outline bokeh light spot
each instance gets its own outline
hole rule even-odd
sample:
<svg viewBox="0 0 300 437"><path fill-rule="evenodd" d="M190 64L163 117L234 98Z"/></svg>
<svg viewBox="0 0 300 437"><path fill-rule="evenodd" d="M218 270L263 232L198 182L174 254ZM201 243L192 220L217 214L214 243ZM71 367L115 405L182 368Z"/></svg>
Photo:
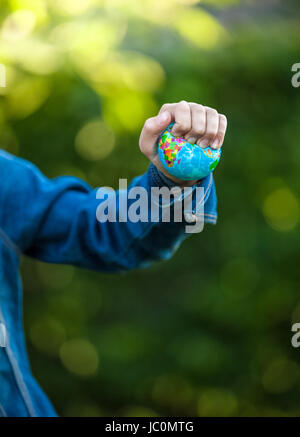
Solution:
<svg viewBox="0 0 300 437"><path fill-rule="evenodd" d="M92 5L96 3L95 0L55 0L51 0L51 4L52 8L56 10L56 12L60 13L64 15L76 15L81 14L87 11ZM99 4L99 0L96 0L98 2Z"/></svg>
<svg viewBox="0 0 300 437"><path fill-rule="evenodd" d="M8 107L10 114L18 118L26 118L40 108L49 95L49 88L47 83L41 79L33 78L24 80L17 84L11 91L7 98Z"/></svg>
<svg viewBox="0 0 300 437"><path fill-rule="evenodd" d="M185 8L181 10L179 8L177 16L173 23L174 27L187 39L198 46L203 49L210 49L214 47L223 36L224 38L225 31L215 18L205 11L200 9Z"/></svg>
<svg viewBox="0 0 300 437"><path fill-rule="evenodd" d="M106 99L104 102L103 112L105 118L111 126L113 126L115 130L120 131L124 130L131 132L137 132L143 125L145 119L157 112L157 105L151 96L145 93L141 93L127 90L120 91L110 98Z"/></svg>
<svg viewBox="0 0 300 437"><path fill-rule="evenodd" d="M129 89L151 92L159 88L162 84L165 76L164 71L159 63L147 56L136 52L125 52L123 53L117 52L112 54L96 69L90 69L88 77L96 83L95 87L101 92L103 92L108 95L113 94L121 85Z"/></svg>
<svg viewBox="0 0 300 437"><path fill-rule="evenodd" d="M41 42L36 39L31 39L19 52L16 56L19 61L26 70L33 73L43 75L47 75L53 73L58 70L61 64L61 58L58 52L55 47L50 44Z"/></svg>
<svg viewBox="0 0 300 437"><path fill-rule="evenodd" d="M298 364L294 362L286 359L279 359L272 362L267 368L263 376L262 381L263 386L266 391L270 393L278 394L286 392L290 389L298 382L299 378L299 369Z"/></svg>
<svg viewBox="0 0 300 437"><path fill-rule="evenodd" d="M30 330L30 339L36 348L48 355L54 356L58 354L59 348L65 339L65 330L61 323L54 319L49 317L43 317L35 322L32 326Z"/></svg>
<svg viewBox="0 0 300 437"><path fill-rule="evenodd" d="M263 212L266 220L269 225L274 229L278 231L289 231L295 228L298 223L299 219L299 204L298 200L294 194L287 188L280 188L270 193L266 198L263 205Z"/></svg>
<svg viewBox="0 0 300 437"><path fill-rule="evenodd" d="M81 157L87 160L96 161L104 158L108 156L112 151L114 147L115 143L115 136L113 131L107 126L105 122L96 120L88 123L80 130L76 137L75 142L75 146L78 153Z"/></svg>
<svg viewBox="0 0 300 437"><path fill-rule="evenodd" d="M22 10L28 11L34 14L35 18L35 22L36 26L43 25L47 24L48 16L47 5L45 1L46 0L9 0L9 3L12 10L17 11L19 10L24 11Z"/></svg>
<svg viewBox="0 0 300 437"><path fill-rule="evenodd" d="M90 342L84 339L73 339L66 342L61 346L60 351L60 355L62 362L66 368L71 372L77 375L84 376L89 376L95 374L98 368L99 363L97 350Z"/></svg>
<svg viewBox="0 0 300 437"><path fill-rule="evenodd" d="M206 389L201 392L198 401L198 412L199 416L204 417L212 417L216 416L225 417L236 415L237 411L238 403L236 396L230 391L219 389Z"/></svg>
<svg viewBox="0 0 300 437"><path fill-rule="evenodd" d="M6 40L12 41L16 41L24 38L31 33L34 28L35 24L35 15L32 11L28 10L17 10L6 18L2 26L2 32L1 30L2 37Z"/></svg>

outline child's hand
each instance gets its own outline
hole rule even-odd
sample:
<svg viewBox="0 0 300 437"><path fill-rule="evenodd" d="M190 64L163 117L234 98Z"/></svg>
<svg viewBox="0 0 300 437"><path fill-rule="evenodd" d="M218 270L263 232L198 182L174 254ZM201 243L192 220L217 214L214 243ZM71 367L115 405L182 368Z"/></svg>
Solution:
<svg viewBox="0 0 300 437"><path fill-rule="evenodd" d="M192 181L188 182L179 180L169 174L164 168L160 162L157 152L156 141L163 130L168 126L171 121L175 122L171 132L174 136L183 137L190 143L195 143L201 147L207 147L218 148L222 146L227 128L227 120L225 115L219 113L214 109L191 102L182 101L178 103L168 104L164 104L160 110L158 115L148 119L145 123L141 133L139 143L142 153L150 159L156 167L170 179L181 185L192 185L197 181Z"/></svg>

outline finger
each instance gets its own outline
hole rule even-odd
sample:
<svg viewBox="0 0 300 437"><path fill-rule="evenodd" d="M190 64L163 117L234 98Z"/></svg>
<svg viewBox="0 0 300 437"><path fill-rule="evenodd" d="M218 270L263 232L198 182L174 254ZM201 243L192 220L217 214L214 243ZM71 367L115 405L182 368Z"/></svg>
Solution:
<svg viewBox="0 0 300 437"><path fill-rule="evenodd" d="M219 116L219 125L218 132L212 144L212 148L216 149L222 146L226 132L227 126L227 119L225 115L221 114Z"/></svg>
<svg viewBox="0 0 300 437"><path fill-rule="evenodd" d="M171 132L175 136L183 136L190 130L191 126L191 112L189 104L185 101L181 101L181 102L173 104L167 104L163 105L160 111L161 114L166 111L170 113L173 121L175 122Z"/></svg>
<svg viewBox="0 0 300 437"><path fill-rule="evenodd" d="M210 108L206 108L206 131L202 139L200 140L199 145L202 147L207 147L212 144L212 143L218 132L219 124L219 116L218 112L214 109Z"/></svg>
<svg viewBox="0 0 300 437"><path fill-rule="evenodd" d="M182 101L174 105L174 113L175 123L172 129L171 133L176 136L184 136L191 128L191 109L189 104L185 101Z"/></svg>
<svg viewBox="0 0 300 437"><path fill-rule="evenodd" d="M191 103L190 102L191 114L191 125L192 123L191 129L185 136L186 140L192 144L195 144L204 134L206 130L206 112L205 107L199 104Z"/></svg>
<svg viewBox="0 0 300 437"><path fill-rule="evenodd" d="M139 143L141 151L150 159L154 157L156 153L156 149L155 144L159 136L164 129L168 126L171 121L171 116L169 112L165 111L161 113L159 113L156 117L152 117L147 119L142 130L140 137Z"/></svg>

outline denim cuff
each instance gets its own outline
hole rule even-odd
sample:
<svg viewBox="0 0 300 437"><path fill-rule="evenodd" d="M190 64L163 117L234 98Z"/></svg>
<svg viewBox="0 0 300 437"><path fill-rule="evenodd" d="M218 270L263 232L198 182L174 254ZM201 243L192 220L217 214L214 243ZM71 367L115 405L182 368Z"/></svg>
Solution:
<svg viewBox="0 0 300 437"><path fill-rule="evenodd" d="M185 212L189 215L204 214L204 221L210 223L215 224L217 220L216 201L216 196L213 178L213 174L209 174L208 176L203 179L199 180L188 190L193 197L190 210ZM169 188L178 187L178 184L167 177L159 170L156 167L153 163L150 163L149 170L150 177L155 185L160 188L166 186ZM195 196L195 191L196 187L204 187L204 194L200 201L197 202ZM171 203L184 199L185 195L182 188L180 195L175 199ZM202 207L204 207L204 212L200 212Z"/></svg>

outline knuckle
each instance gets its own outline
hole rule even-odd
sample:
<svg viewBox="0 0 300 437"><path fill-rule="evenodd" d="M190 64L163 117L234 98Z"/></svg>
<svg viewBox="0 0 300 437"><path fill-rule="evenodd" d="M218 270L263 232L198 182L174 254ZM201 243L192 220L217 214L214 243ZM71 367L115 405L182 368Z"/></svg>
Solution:
<svg viewBox="0 0 300 437"><path fill-rule="evenodd" d="M218 116L218 113L216 109L207 107L206 110L209 116L214 117Z"/></svg>
<svg viewBox="0 0 300 437"><path fill-rule="evenodd" d="M187 101L183 100L181 100L178 104L178 106L182 109L189 109L189 105Z"/></svg>
<svg viewBox="0 0 300 437"><path fill-rule="evenodd" d="M150 131L154 130L153 129L153 120L154 119L151 118L147 119L144 125L144 129L149 132Z"/></svg>
<svg viewBox="0 0 300 437"><path fill-rule="evenodd" d="M160 110L160 112L161 112L167 109L170 105L169 103L164 103L166 104L163 104Z"/></svg>
<svg viewBox="0 0 300 437"><path fill-rule="evenodd" d="M205 106L201 104L194 102L189 102L189 104L193 109L197 111L198 109L203 111L205 110Z"/></svg>
<svg viewBox="0 0 300 437"><path fill-rule="evenodd" d="M205 111L205 107L201 104L195 104L195 111L198 113L203 114Z"/></svg>
<svg viewBox="0 0 300 437"><path fill-rule="evenodd" d="M226 116L223 120L223 118L220 118L219 129L219 135L223 138L224 138L227 128L227 121Z"/></svg>

